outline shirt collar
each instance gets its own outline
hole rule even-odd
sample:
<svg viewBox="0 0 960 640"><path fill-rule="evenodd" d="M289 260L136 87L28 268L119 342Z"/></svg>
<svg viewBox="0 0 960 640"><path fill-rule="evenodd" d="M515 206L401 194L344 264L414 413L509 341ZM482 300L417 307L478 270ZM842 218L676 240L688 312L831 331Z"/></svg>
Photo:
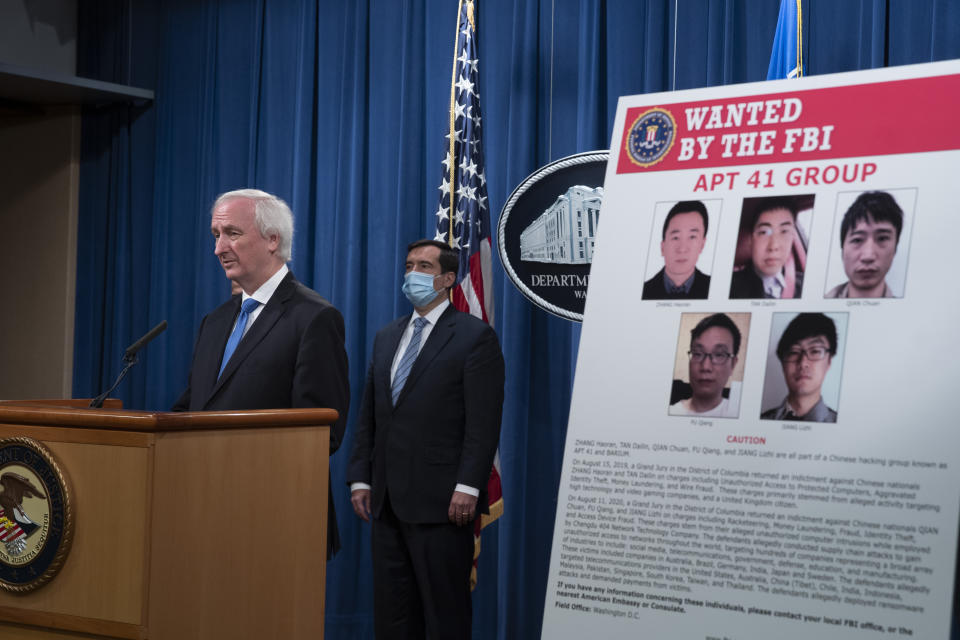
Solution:
<svg viewBox="0 0 960 640"><path fill-rule="evenodd" d="M450 304L449 299L444 299L442 302L425 315L423 316L431 326L435 325L437 321ZM417 318L421 317L418 313L414 312L411 316L408 324L412 324Z"/></svg>
<svg viewBox="0 0 960 640"><path fill-rule="evenodd" d="M850 282L848 281L840 285L836 298L849 298L850 286ZM890 298L895 297L892 293L888 284L884 280L884 289L879 297L884 298Z"/></svg>
<svg viewBox="0 0 960 640"><path fill-rule="evenodd" d="M664 273L664 280L666 287L667 293L674 294L682 293L686 294L690 292L696 274L695 270L681 285L674 285L672 281L666 273Z"/></svg>
<svg viewBox="0 0 960 640"><path fill-rule="evenodd" d="M799 418L800 414L797 412L789 402L788 398L784 400L783 405L781 409L781 417L788 418Z"/></svg>
<svg viewBox="0 0 960 640"><path fill-rule="evenodd" d="M280 283L289 271L287 265L283 264L273 276L272 276L251 295L243 291L241 303L250 298L255 299L263 305L266 305L278 287Z"/></svg>
<svg viewBox="0 0 960 640"><path fill-rule="evenodd" d="M772 291L777 292L775 297L779 298L785 288L786 282L782 270L772 276L768 276L761 273L754 268L756 274L760 277L765 293L768 293Z"/></svg>
<svg viewBox="0 0 960 640"><path fill-rule="evenodd" d="M826 405L822 397L817 402L805 415L800 415L789 402L789 398L785 399L782 410L782 418L819 422L825 422L829 414L829 409Z"/></svg>
<svg viewBox="0 0 960 640"><path fill-rule="evenodd" d="M824 402L822 396L816 404L804 417L805 419L818 422L826 422L829 415L829 409Z"/></svg>

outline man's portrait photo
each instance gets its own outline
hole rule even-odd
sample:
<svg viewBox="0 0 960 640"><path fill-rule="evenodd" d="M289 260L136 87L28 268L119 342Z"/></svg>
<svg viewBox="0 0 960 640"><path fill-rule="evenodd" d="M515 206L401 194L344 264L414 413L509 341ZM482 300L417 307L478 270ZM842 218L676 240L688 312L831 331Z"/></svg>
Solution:
<svg viewBox="0 0 960 640"><path fill-rule="evenodd" d="M710 281L709 271L713 253L715 233L711 235L711 229L719 219L721 200L693 200L673 203L659 203L655 209L653 238L660 237L659 252L653 246L655 239L651 243L646 272L648 278L643 285L642 300L693 299L707 299Z"/></svg>
<svg viewBox="0 0 960 640"><path fill-rule="evenodd" d="M890 191L845 192L838 194L834 239L839 240L831 254L825 298L898 298L903 296L905 282L909 241L909 223L916 196L916 189L899 189Z"/></svg>
<svg viewBox="0 0 960 640"><path fill-rule="evenodd" d="M761 419L785 421L836 422L842 369L842 357L846 334L848 313L774 313L772 317L770 345L768 352L765 381L763 390Z"/></svg>
<svg viewBox="0 0 960 640"><path fill-rule="evenodd" d="M746 345L750 321L750 313L682 313L668 414L675 416L692 416L734 418L739 417L739 406L743 380Z"/></svg>
<svg viewBox="0 0 960 640"><path fill-rule="evenodd" d="M801 297L814 198L812 194L806 195L753 198L745 198L742 207L739 233L730 288L730 298L762 298L785 299Z"/></svg>

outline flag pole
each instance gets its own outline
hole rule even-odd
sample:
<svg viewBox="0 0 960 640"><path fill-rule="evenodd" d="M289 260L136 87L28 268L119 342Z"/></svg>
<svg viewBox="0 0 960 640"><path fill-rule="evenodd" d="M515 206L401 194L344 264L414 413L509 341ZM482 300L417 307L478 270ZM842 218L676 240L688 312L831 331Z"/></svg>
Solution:
<svg viewBox="0 0 960 640"><path fill-rule="evenodd" d="M455 174L456 170L455 155L455 113L456 99L455 92L457 61L457 54L459 46L459 19L463 0L459 0L457 12L457 24L453 60L451 68L450 100L449 105L449 144L448 148L450 163L448 170L450 191L449 205L447 214L448 220L448 233L447 242L449 246L453 247L453 215L455 203ZM452 300L452 288L450 294Z"/></svg>
<svg viewBox="0 0 960 640"><path fill-rule="evenodd" d="M801 0L796 0L797 18L797 77L803 77L802 37L802 4Z"/></svg>

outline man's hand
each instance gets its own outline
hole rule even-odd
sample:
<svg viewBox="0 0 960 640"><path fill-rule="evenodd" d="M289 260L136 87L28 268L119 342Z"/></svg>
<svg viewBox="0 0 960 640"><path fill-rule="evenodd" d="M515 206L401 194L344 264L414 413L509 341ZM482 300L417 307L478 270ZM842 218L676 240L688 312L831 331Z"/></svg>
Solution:
<svg viewBox="0 0 960 640"><path fill-rule="evenodd" d="M357 489L351 492L351 501L353 509L357 516L366 522L370 522L371 506L371 491L368 489Z"/></svg>
<svg viewBox="0 0 960 640"><path fill-rule="evenodd" d="M454 491L448 509L448 517L450 521L458 526L462 526L467 524L473 520L476 512L477 497L462 492Z"/></svg>

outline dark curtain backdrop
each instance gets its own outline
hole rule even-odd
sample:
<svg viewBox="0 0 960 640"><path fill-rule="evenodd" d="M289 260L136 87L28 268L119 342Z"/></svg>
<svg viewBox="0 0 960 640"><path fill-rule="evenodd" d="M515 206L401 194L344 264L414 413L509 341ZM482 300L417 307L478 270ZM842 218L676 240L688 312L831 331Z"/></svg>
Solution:
<svg viewBox="0 0 960 640"><path fill-rule="evenodd" d="M130 408L166 409L184 386L200 317L228 297L228 285L212 253L208 208L220 191L250 186L276 193L290 203L297 219L292 271L335 304L345 315L353 405L357 407L375 330L410 308L399 291L401 265L408 241L433 234L453 50L457 0L271 0L80 1L80 75L156 89L155 102L85 111L83 128L74 383L75 396L94 396L117 376L123 349L157 322L169 319L170 329L147 348L140 363L116 394ZM480 73L488 185L493 223L511 190L533 170L566 154L608 147L617 96L765 79L779 0L479 0ZM534 308L513 288L496 262L496 325L507 361L507 388L501 447L506 514L484 534L479 586L474 595L475 638L538 638L579 328ZM808 75L960 57L960 3L955 0L804 0L804 48ZM351 437L331 461L344 548L328 567L327 638L372 638L369 530L352 516L343 478Z"/></svg>

